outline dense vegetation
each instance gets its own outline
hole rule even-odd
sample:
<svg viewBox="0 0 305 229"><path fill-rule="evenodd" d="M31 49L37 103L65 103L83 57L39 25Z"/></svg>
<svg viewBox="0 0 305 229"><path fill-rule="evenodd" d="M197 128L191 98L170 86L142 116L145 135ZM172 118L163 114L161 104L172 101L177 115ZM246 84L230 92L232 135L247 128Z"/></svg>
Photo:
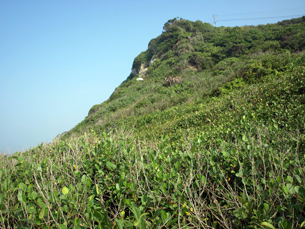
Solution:
<svg viewBox="0 0 305 229"><path fill-rule="evenodd" d="M223 27L217 28L199 21L193 22L177 18L167 22L161 35L150 42L147 50L135 58L131 74L115 91L107 101L92 107L85 120L50 144L38 146L23 153L15 153L12 157L4 156L0 157L0 227L7 228L175 228L294 228L305 227L305 71L305 17L272 24L229 28ZM143 77L145 81L137 81L136 77Z"/></svg>

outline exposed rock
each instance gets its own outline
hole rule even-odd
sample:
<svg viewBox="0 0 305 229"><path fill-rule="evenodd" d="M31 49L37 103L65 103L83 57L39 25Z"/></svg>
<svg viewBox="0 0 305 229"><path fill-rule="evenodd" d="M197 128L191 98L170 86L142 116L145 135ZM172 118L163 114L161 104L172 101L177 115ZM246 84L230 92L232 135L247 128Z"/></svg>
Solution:
<svg viewBox="0 0 305 229"><path fill-rule="evenodd" d="M148 69L148 67L152 65L157 59L156 57L155 59L153 55L149 62L147 60L145 63L141 63L140 67L139 65L135 65L134 63L133 67L134 66L131 71L131 75L127 78L130 79L131 79L136 76L137 76L141 78L146 76Z"/></svg>
<svg viewBox="0 0 305 229"><path fill-rule="evenodd" d="M149 63L149 67L150 66L158 59L154 58L155 54L150 61Z"/></svg>
<svg viewBox="0 0 305 229"><path fill-rule="evenodd" d="M183 82L183 78L181 77L175 77L169 76L165 78L165 80L168 84L169 83L170 86L172 86L176 84L179 84Z"/></svg>
<svg viewBox="0 0 305 229"><path fill-rule="evenodd" d="M142 66L141 67L139 73L139 77L141 78L145 76L146 76L148 68L145 68L145 63L144 63L140 65Z"/></svg>

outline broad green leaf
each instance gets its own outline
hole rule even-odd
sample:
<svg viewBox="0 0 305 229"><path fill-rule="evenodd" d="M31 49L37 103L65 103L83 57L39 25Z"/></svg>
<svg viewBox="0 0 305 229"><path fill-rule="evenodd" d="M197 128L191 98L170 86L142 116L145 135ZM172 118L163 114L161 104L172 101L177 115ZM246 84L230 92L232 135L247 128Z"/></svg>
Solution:
<svg viewBox="0 0 305 229"><path fill-rule="evenodd" d="M134 222L134 226L137 227L139 225L140 221L141 220L137 220Z"/></svg>
<svg viewBox="0 0 305 229"><path fill-rule="evenodd" d="M180 166L180 163L178 161L175 163L175 167L177 171L178 170Z"/></svg>
<svg viewBox="0 0 305 229"><path fill-rule="evenodd" d="M206 182L206 177L203 175L201 178L201 181L204 185Z"/></svg>
<svg viewBox="0 0 305 229"><path fill-rule="evenodd" d="M287 176L287 181L291 183L293 182L293 178L291 176Z"/></svg>
<svg viewBox="0 0 305 229"><path fill-rule="evenodd" d="M162 211L163 210L159 209L154 213L153 218L156 218Z"/></svg>
<svg viewBox="0 0 305 229"><path fill-rule="evenodd" d="M116 222L119 228L119 229L123 229L124 227L124 221L123 220L115 219Z"/></svg>
<svg viewBox="0 0 305 229"><path fill-rule="evenodd" d="M18 187L19 185L19 189L20 187L24 192L26 189L26 185L22 182L20 183L19 183Z"/></svg>
<svg viewBox="0 0 305 229"><path fill-rule="evenodd" d="M292 223L286 219L287 220L283 220L285 221L279 223L279 225L282 227L280 228L291 229L292 227Z"/></svg>
<svg viewBox="0 0 305 229"><path fill-rule="evenodd" d="M134 215L137 220L140 219L141 213L140 215L140 210L137 206L136 208L134 201L133 203L132 201L131 206L132 209L131 209L134 214Z"/></svg>
<svg viewBox="0 0 305 229"><path fill-rule="evenodd" d="M119 192L120 190L120 186L117 182L116 187L116 188Z"/></svg>
<svg viewBox="0 0 305 229"><path fill-rule="evenodd" d="M6 191L7 191L10 181L8 176L7 179L6 178L2 184L3 190Z"/></svg>
<svg viewBox="0 0 305 229"><path fill-rule="evenodd" d="M195 182L198 188L200 187L198 180L195 180Z"/></svg>
<svg viewBox="0 0 305 229"><path fill-rule="evenodd" d="M106 165L109 170L115 170L117 168L116 165L109 161L108 162L107 160Z"/></svg>
<svg viewBox="0 0 305 229"><path fill-rule="evenodd" d="M63 207L63 211L67 213L69 209L67 205L64 205Z"/></svg>
<svg viewBox="0 0 305 229"><path fill-rule="evenodd" d="M295 177L300 184L302 181L300 177L301 176L295 175Z"/></svg>
<svg viewBox="0 0 305 229"><path fill-rule="evenodd" d="M81 184L83 183L77 183L76 187L77 187L78 190L82 190L83 185Z"/></svg>
<svg viewBox="0 0 305 229"><path fill-rule="evenodd" d="M268 228L275 229L275 227L271 224L267 222L263 222L262 224L261 222L261 225L267 227Z"/></svg>
<svg viewBox="0 0 305 229"><path fill-rule="evenodd" d="M30 208L26 211L29 213L36 213L36 210L34 206L33 206L29 207Z"/></svg>
<svg viewBox="0 0 305 229"><path fill-rule="evenodd" d="M140 229L146 229L146 222L142 217L140 220Z"/></svg>
<svg viewBox="0 0 305 229"><path fill-rule="evenodd" d="M242 141L246 141L244 142L248 141L248 139L246 135L244 133L242 136Z"/></svg>
<svg viewBox="0 0 305 229"><path fill-rule="evenodd" d="M22 200L25 204L27 200L26 199L25 193L23 191L22 194Z"/></svg>
<svg viewBox="0 0 305 229"><path fill-rule="evenodd" d="M91 187L92 183L91 179L87 179L87 184L85 184L89 187Z"/></svg>
<svg viewBox="0 0 305 229"><path fill-rule="evenodd" d="M83 175L81 179L82 184L86 184L87 176L85 175Z"/></svg>
<svg viewBox="0 0 305 229"><path fill-rule="evenodd" d="M243 171L242 167L240 167L239 172L234 175L237 177L238 177L242 178L243 176Z"/></svg>
<svg viewBox="0 0 305 229"><path fill-rule="evenodd" d="M223 156L225 157L229 157L231 155L227 152L225 151L222 151Z"/></svg>
<svg viewBox="0 0 305 229"><path fill-rule="evenodd" d="M66 225L62 224L60 224L59 227L61 229L68 229Z"/></svg>
<svg viewBox="0 0 305 229"><path fill-rule="evenodd" d="M38 165L37 167L37 171L40 172L42 172L42 168L41 165Z"/></svg>
<svg viewBox="0 0 305 229"><path fill-rule="evenodd" d="M125 203L128 205L131 205L131 201L129 199L125 199Z"/></svg>
<svg viewBox="0 0 305 229"><path fill-rule="evenodd" d="M45 208L42 208L42 209L39 214L39 219L43 219L45 210Z"/></svg>
<svg viewBox="0 0 305 229"><path fill-rule="evenodd" d="M269 210L269 205L265 203L264 204L264 208L267 213Z"/></svg>
<svg viewBox="0 0 305 229"><path fill-rule="evenodd" d="M27 189L28 192L31 192L33 188L33 184L30 184ZM1 175L1 174L0 173L0 175Z"/></svg>
<svg viewBox="0 0 305 229"><path fill-rule="evenodd" d="M285 186L287 187L290 194L294 194L295 190L293 185L289 183Z"/></svg>
<svg viewBox="0 0 305 229"><path fill-rule="evenodd" d="M69 188L69 191L70 189L73 193L75 190L75 188L71 183L68 188Z"/></svg>
<svg viewBox="0 0 305 229"><path fill-rule="evenodd" d="M23 201L22 194L23 194L22 190L19 190L17 196L18 201L22 202Z"/></svg>
<svg viewBox="0 0 305 229"><path fill-rule="evenodd" d="M288 189L284 183L282 186L283 190L287 195L288 193Z"/></svg>
<svg viewBox="0 0 305 229"><path fill-rule="evenodd" d="M191 152L194 153L196 150L195 146L193 145L191 148Z"/></svg>
<svg viewBox="0 0 305 229"><path fill-rule="evenodd" d="M167 215L165 211L163 209L161 212L161 217L164 223L166 221L167 217Z"/></svg>
<svg viewBox="0 0 305 229"><path fill-rule="evenodd" d="M140 219L141 215L140 214L140 209L136 207L135 206L134 211L135 217L138 219Z"/></svg>
<svg viewBox="0 0 305 229"><path fill-rule="evenodd" d="M54 196L57 197L58 197L58 191L56 189L54 192Z"/></svg>
<svg viewBox="0 0 305 229"><path fill-rule="evenodd" d="M62 192L64 195L68 194L69 193L69 189L67 187L63 187Z"/></svg>

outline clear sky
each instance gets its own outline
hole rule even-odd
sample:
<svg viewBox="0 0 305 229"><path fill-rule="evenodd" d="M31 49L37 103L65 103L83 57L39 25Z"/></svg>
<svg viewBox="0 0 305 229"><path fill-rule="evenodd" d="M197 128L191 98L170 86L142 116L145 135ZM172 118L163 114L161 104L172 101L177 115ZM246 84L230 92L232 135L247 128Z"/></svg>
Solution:
<svg viewBox="0 0 305 229"><path fill-rule="evenodd" d="M94 105L107 100L116 87L129 76L134 58L141 52L146 50L150 40L161 34L164 23L171 19L178 17L194 21L199 20L215 25L213 15L216 15L217 26L233 26L254 25L272 23L305 15L305 0L230 0L218 0L214 1L200 0L127 0L4 0L0 0L0 152L9 153L24 150L44 142L48 143L59 134L72 128L86 117L90 108Z"/></svg>

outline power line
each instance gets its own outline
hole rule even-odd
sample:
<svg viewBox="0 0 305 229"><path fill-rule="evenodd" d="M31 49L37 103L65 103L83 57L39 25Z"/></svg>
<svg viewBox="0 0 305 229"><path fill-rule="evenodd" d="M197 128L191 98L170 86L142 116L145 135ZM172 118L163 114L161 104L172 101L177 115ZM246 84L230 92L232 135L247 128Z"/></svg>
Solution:
<svg viewBox="0 0 305 229"><path fill-rule="evenodd" d="M290 11L292 15L293 12L291 11L300 11L300 8L302 7L286 7L283 9L272 9L274 10L267 9L263 10L249 11L244 11L232 12L228 11L227 13L222 13L221 16L225 17L234 15L235 16L249 15L261 14L271 14L271 13L275 14L275 13L279 15L287 13L289 11ZM304 12L299 12L302 13Z"/></svg>
<svg viewBox="0 0 305 229"><path fill-rule="evenodd" d="M283 16L271 17L267 17L251 18L245 18L231 19L227 19L217 20L220 21L235 21L248 20L252 20L267 19L274 19L279 18L294 17L300 17L305 15L291 15L289 16Z"/></svg>

